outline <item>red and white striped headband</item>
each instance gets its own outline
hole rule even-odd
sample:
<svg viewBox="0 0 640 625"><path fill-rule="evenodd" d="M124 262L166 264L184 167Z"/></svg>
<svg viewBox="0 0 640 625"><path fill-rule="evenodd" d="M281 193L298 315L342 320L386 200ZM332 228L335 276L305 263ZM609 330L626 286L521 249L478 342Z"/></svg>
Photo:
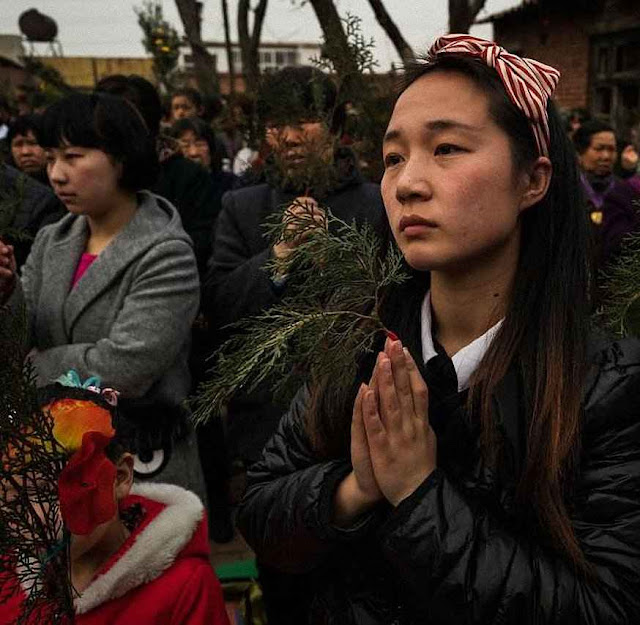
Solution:
<svg viewBox="0 0 640 625"><path fill-rule="evenodd" d="M496 70L510 99L525 115L530 122L540 155L549 157L549 147L550 139L547 110L547 101L557 86L561 73L554 68L532 59L524 58L510 53L493 42L464 34L451 34L440 37L428 51L427 62L434 61L439 55L448 54L469 55L480 59Z"/></svg>

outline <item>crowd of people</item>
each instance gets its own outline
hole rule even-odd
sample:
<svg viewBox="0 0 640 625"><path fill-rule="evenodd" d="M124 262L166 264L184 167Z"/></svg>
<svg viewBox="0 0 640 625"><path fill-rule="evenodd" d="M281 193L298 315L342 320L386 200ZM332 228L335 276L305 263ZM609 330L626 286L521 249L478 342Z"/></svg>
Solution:
<svg viewBox="0 0 640 625"><path fill-rule="evenodd" d="M71 532L71 572L78 623L226 623L219 584L208 561L208 534L219 543L232 539L235 523L255 551L269 623L401 624L426 623L632 623L640 616L640 447L639 344L632 339L614 341L594 332L589 317L603 296L599 275L620 255L626 237L640 231L640 120L629 137L617 137L613 127L578 110L562 118L551 97L560 76L554 68L510 54L490 41L452 34L436 41L423 62L407 65L384 139L382 182L364 179L356 155L343 138L345 107L330 76L309 67L286 68L264 78L253 113L263 133L255 144L241 127L217 126L197 90L185 87L172 94L167 111L154 85L139 76L114 75L101 79L93 92L66 96L41 112L10 119L5 139L7 158L0 165L0 196L20 195L19 205L0 243L0 303L13 315L26 310L28 336L25 350L53 419L68 419L64 402L74 400L73 416L86 432L70 455L101 439L108 513L77 530L79 508L61 506L65 524ZM266 271L271 261L284 259L326 222L326 210L347 223L368 224L385 241L395 240L411 277L386 291L381 316L388 333L376 340L374 353L361 359L350 392L338 398L329 380L309 381L290 406L281 405L268 386L233 397L223 418L193 430L187 400L203 380L216 375L206 357L238 329L232 325L284 300L291 275ZM315 213L315 227L272 242L263 227L274 216L287 220L305 207ZM247 470L247 489L236 511L228 498L231 463ZM17 620L29 594L25 589L0 609L0 624Z"/></svg>

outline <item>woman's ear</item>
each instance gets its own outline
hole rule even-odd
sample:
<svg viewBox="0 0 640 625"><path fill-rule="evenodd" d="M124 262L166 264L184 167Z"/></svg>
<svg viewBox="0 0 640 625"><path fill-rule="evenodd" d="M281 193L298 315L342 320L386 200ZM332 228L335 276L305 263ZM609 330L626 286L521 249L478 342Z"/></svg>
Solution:
<svg viewBox="0 0 640 625"><path fill-rule="evenodd" d="M124 453L120 458L116 464L117 473L116 474L115 487L116 499L119 501L125 498L129 494L133 484L134 472L134 458L132 454L128 453Z"/></svg>
<svg viewBox="0 0 640 625"><path fill-rule="evenodd" d="M519 210L522 211L536 204L544 198L548 190L550 184L552 173L552 165L550 161L547 157L540 156L524 176L524 187L521 199Z"/></svg>

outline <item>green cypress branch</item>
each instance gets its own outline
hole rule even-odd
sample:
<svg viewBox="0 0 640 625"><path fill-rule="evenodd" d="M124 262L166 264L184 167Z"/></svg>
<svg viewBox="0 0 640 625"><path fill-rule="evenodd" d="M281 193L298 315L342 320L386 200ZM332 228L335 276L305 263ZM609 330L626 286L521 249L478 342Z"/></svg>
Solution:
<svg viewBox="0 0 640 625"><path fill-rule="evenodd" d="M603 272L603 303L595 318L605 327L620 337L631 335L640 337L640 233L632 233L625 238L620 254L616 261ZM640 202L635 201L634 206L636 210L640 210Z"/></svg>
<svg viewBox="0 0 640 625"><path fill-rule="evenodd" d="M265 269L272 275L287 275L287 295L278 305L231 326L235 334L212 355L211 380L202 384L193 402L195 423L201 423L220 413L229 400L240 391L250 392L267 383L277 398L287 403L305 381L328 375L351 380L359 356L372 349L374 338L384 327L379 315L384 289L406 279L402 256L391 244L382 259L379 239L370 225L359 226L339 220L327 209L324 227L317 227L317 208L299 205L304 210L282 222L282 212L274 216L266 226L270 239L275 242L308 232L310 236L293 251L285 261L273 259Z"/></svg>
<svg viewBox="0 0 640 625"><path fill-rule="evenodd" d="M68 535L64 530L59 512L58 489L58 476L69 457L53 437L53 422L39 407L33 367L24 361L27 329L25 312L0 305L0 348L2 355L0 362L0 421L0 606L24 588L29 588L18 624L37 621L45 625L56 625L67 622L73 615L72 585L69 578Z"/></svg>
<svg viewBox="0 0 640 625"><path fill-rule="evenodd" d="M27 178L25 174L21 174L17 179L15 187L6 189L0 189L0 239L5 239L21 241L31 239L29 235L13 227L12 225L25 199L26 182Z"/></svg>

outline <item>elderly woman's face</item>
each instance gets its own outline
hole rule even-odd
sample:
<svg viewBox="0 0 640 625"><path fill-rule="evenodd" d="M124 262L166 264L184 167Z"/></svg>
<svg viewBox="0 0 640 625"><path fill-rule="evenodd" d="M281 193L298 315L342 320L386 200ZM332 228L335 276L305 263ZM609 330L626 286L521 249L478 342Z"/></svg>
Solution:
<svg viewBox="0 0 640 625"><path fill-rule="evenodd" d="M39 144L33 132L29 130L24 134L18 134L12 139L10 148L13 159L17 167L24 172L28 174L36 174L44 170L46 166L46 155L45 151Z"/></svg>
<svg viewBox="0 0 640 625"><path fill-rule="evenodd" d="M197 137L195 133L191 130L187 130L178 137L178 142L183 155L187 158L198 163L208 169L211 165L211 153L208 142L203 138Z"/></svg>
<svg viewBox="0 0 640 625"><path fill-rule="evenodd" d="M519 238L519 218L522 196L512 164L512 153L508 136L491 118L488 97L466 76L452 72L434 72L418 79L407 88L397 101L386 134L383 149L385 169L381 187L386 211L393 234L408 263L417 270L459 270L470 266Z"/></svg>

